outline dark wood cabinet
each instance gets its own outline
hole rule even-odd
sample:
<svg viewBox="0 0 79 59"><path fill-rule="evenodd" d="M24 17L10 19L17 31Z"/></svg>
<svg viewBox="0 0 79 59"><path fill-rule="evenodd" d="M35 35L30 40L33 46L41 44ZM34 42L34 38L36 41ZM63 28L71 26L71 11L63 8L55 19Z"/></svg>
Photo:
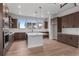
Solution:
<svg viewBox="0 0 79 59"><path fill-rule="evenodd" d="M22 40L26 39L26 34L22 32L18 32L14 34L14 40Z"/></svg>
<svg viewBox="0 0 79 59"><path fill-rule="evenodd" d="M3 54L3 28L2 30L3 26L2 23L3 25L3 5L4 4L0 3L0 56L4 55Z"/></svg>
<svg viewBox="0 0 79 59"><path fill-rule="evenodd" d="M58 40L59 42L63 42L64 43L78 48L79 47L78 45L79 37L78 39L79 36L78 35L74 35L64 34L58 34Z"/></svg>
<svg viewBox="0 0 79 59"><path fill-rule="evenodd" d="M66 16L67 18L67 26L68 28L72 28L75 27L74 24L74 17L73 16L75 15L71 14Z"/></svg>
<svg viewBox="0 0 79 59"><path fill-rule="evenodd" d="M58 34L58 41L65 43L68 41L66 40L68 36L64 34Z"/></svg>
<svg viewBox="0 0 79 59"><path fill-rule="evenodd" d="M74 13L74 19L75 27L78 27L79 29L79 12L75 12L77 13Z"/></svg>
<svg viewBox="0 0 79 59"><path fill-rule="evenodd" d="M79 12L76 12L62 17L61 16L61 20L57 19L59 20L57 24L60 25L58 26L62 28L60 29L65 28L79 28ZM61 42L65 43L78 48L79 46L79 35L66 34L62 34L62 29L59 35L58 33L58 41Z"/></svg>
<svg viewBox="0 0 79 59"><path fill-rule="evenodd" d="M11 18L12 28L17 28L17 19Z"/></svg>
<svg viewBox="0 0 79 59"><path fill-rule="evenodd" d="M63 16L61 21L62 23L62 28L67 28L68 27L68 23L67 16Z"/></svg>
<svg viewBox="0 0 79 59"><path fill-rule="evenodd" d="M58 41L61 42L62 41L63 43L63 35L62 34L58 34Z"/></svg>
<svg viewBox="0 0 79 59"><path fill-rule="evenodd" d="M42 32L43 34L43 38L49 38L49 32Z"/></svg>
<svg viewBox="0 0 79 59"><path fill-rule="evenodd" d="M44 25L45 27L43 28L48 29L48 22L46 21L45 20Z"/></svg>
<svg viewBox="0 0 79 59"><path fill-rule="evenodd" d="M57 32L62 32L62 18L61 17L57 17Z"/></svg>
<svg viewBox="0 0 79 59"><path fill-rule="evenodd" d="M72 28L74 24L73 23L73 15L71 14L72 15L67 15L62 17L62 28Z"/></svg>
<svg viewBox="0 0 79 59"><path fill-rule="evenodd" d="M76 12L62 17L61 16L62 20L62 28L78 28L79 26L79 12Z"/></svg>

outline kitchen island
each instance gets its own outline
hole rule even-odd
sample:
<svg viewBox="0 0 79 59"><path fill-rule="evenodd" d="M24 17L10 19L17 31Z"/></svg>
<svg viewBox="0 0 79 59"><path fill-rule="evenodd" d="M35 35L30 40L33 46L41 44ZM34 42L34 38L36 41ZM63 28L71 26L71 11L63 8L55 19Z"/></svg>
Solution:
<svg viewBox="0 0 79 59"><path fill-rule="evenodd" d="M43 33L27 33L28 39L28 48L36 47L43 46Z"/></svg>

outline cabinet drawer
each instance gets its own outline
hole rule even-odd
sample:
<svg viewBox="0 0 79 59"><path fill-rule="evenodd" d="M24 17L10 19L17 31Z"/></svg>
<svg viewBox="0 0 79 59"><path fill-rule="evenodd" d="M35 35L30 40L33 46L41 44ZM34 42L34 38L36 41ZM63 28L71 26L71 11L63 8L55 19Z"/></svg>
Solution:
<svg viewBox="0 0 79 59"><path fill-rule="evenodd" d="M62 42L66 42L65 37L63 34L58 34L58 41Z"/></svg>
<svg viewBox="0 0 79 59"><path fill-rule="evenodd" d="M68 44L75 47L78 47L79 43L78 44L79 40L79 37L76 35L72 35L62 34L58 34L58 41L60 42L64 42L62 43Z"/></svg>

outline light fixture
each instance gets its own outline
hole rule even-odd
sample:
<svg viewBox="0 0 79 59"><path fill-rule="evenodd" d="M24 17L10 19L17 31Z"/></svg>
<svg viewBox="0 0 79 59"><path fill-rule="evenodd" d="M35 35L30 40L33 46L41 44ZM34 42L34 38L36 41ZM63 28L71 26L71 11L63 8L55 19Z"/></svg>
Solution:
<svg viewBox="0 0 79 59"><path fill-rule="evenodd" d="M39 24L39 26L42 26L42 24Z"/></svg>
<svg viewBox="0 0 79 59"><path fill-rule="evenodd" d="M61 8L68 4L69 3L60 3L60 8Z"/></svg>

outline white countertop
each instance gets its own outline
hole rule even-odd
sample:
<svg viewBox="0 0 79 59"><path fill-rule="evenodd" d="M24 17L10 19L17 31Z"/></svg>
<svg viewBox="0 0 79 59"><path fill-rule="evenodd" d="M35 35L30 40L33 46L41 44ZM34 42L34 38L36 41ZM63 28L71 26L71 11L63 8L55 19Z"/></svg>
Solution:
<svg viewBox="0 0 79 59"><path fill-rule="evenodd" d="M29 35L43 35L43 33L26 33Z"/></svg>
<svg viewBox="0 0 79 59"><path fill-rule="evenodd" d="M32 32L32 29L14 29L13 28L9 29L11 32ZM48 32L48 29L33 29L33 32Z"/></svg>

